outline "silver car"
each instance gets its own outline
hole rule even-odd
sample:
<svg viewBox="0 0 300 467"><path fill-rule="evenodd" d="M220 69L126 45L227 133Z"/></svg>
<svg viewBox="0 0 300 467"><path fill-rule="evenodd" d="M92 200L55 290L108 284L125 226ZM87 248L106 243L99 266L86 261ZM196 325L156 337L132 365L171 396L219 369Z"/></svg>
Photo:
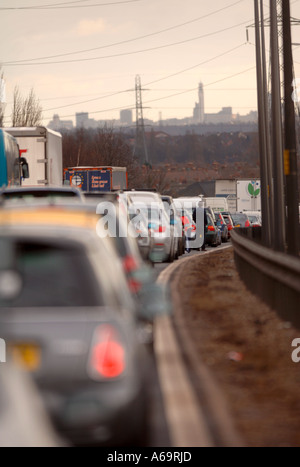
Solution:
<svg viewBox="0 0 300 467"><path fill-rule="evenodd" d="M42 395L48 412L59 434L73 445L89 445L114 446L129 443L145 443L147 423L148 393L147 369L150 362L146 347L140 343L138 337L137 316L144 311L138 310L128 288L122 265L109 238L100 238L95 228L100 216L56 206L32 206L25 209L1 209L0 214L0 319L1 336L8 346L8 357L32 375Z"/></svg>
<svg viewBox="0 0 300 467"><path fill-rule="evenodd" d="M153 247L150 254L150 258L153 263L160 262L170 262L174 260L173 243L173 234L169 233L173 227L171 225L163 204L154 202L148 203L141 201L135 201L131 213L135 215L138 220L140 213L147 218L149 233L153 239Z"/></svg>

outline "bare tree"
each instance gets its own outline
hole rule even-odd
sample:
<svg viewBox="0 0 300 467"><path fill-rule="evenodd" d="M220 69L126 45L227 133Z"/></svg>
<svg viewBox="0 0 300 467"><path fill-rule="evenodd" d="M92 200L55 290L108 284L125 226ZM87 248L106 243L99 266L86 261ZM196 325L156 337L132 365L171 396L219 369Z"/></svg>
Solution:
<svg viewBox="0 0 300 467"><path fill-rule="evenodd" d="M167 172L162 168L157 169L153 170L153 168L149 166L144 166L142 174L140 181L140 187L152 189L156 189L156 191L160 193L164 193L169 187L169 183L167 179Z"/></svg>
<svg viewBox="0 0 300 467"><path fill-rule="evenodd" d="M31 89L27 97L25 99L21 94L18 86L16 86L14 90L13 102L12 119L12 127L31 127L40 125L42 120L42 108L40 105L39 101L36 97L33 89Z"/></svg>
<svg viewBox="0 0 300 467"><path fill-rule="evenodd" d="M143 169L133 155L132 147L128 143L125 138L121 133L115 132L112 128L104 127L95 130L91 129L77 128L73 131L63 131L63 158L64 167L85 166L118 166L127 168L128 178L128 184L129 188L133 188L137 186L143 186L143 182L144 178Z"/></svg>

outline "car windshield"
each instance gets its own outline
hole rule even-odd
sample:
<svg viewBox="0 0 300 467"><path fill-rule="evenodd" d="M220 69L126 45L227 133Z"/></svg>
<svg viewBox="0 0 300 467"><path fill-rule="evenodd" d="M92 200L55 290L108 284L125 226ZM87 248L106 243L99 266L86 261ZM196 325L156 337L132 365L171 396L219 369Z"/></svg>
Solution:
<svg viewBox="0 0 300 467"><path fill-rule="evenodd" d="M69 307L98 306L104 304L98 284L95 279L90 265L84 252L80 249L64 247L54 246L46 244L28 243L25 242L17 244L15 249L16 263L16 270L20 276L21 280L21 285L19 293L15 296L7 298L0 288L0 306L25 307Z"/></svg>

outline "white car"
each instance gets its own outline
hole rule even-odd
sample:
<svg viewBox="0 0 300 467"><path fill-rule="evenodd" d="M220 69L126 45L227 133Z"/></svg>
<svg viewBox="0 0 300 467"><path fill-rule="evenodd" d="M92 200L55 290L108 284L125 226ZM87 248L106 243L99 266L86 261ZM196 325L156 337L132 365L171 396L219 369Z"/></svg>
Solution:
<svg viewBox="0 0 300 467"><path fill-rule="evenodd" d="M165 210L166 214L168 218L169 227L167 230L169 234L171 243L171 249L170 253L168 257L168 261L171 262L178 258L179 254L178 249L178 239L176 236L176 229L174 225L170 223L169 213L167 213L165 204L163 201L162 197L159 193L150 191L143 191L139 190L139 191L132 190L125 192L135 204L137 202L144 203L145 205L156 204L160 205L161 209Z"/></svg>
<svg viewBox="0 0 300 467"><path fill-rule="evenodd" d="M173 199L175 205L178 212L187 213L190 218L195 221L196 227L196 231L192 230L190 238L190 248L199 250L199 248L203 245L204 237L205 237L204 216L205 206L203 198L200 196L193 197L179 197ZM200 215L196 213L198 213L198 207L199 209L199 213L204 213L198 219L194 218ZM182 216L187 214L181 214Z"/></svg>
<svg viewBox="0 0 300 467"><path fill-rule="evenodd" d="M138 222L139 218L139 214L147 218L149 233L153 240L153 246L150 255L150 260L153 262L168 262L173 261L174 255L172 247L173 243L171 234L170 233L172 226L170 226L169 219L162 203L152 202L147 203L142 201L135 201L133 206L130 207L131 213L130 212L131 222Z"/></svg>
<svg viewBox="0 0 300 467"><path fill-rule="evenodd" d="M143 191L138 191L132 190L130 191L126 191L122 193L125 193L132 201L133 202L142 202L146 204L149 204L153 202L156 203L161 203L162 201L161 196L157 192Z"/></svg>

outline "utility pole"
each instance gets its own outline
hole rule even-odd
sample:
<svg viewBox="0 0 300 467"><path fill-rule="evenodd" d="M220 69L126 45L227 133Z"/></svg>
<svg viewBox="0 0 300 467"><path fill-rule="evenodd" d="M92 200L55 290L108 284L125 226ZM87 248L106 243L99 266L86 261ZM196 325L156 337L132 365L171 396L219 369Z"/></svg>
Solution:
<svg viewBox="0 0 300 467"><path fill-rule="evenodd" d="M282 126L281 101L281 91L280 68L279 56L278 37L278 28L277 5L274 0L270 0L270 18L271 66L272 88L272 137L273 143L272 147L273 163L274 191L274 224L275 228L274 235L274 246L275 250L285 252L285 238L286 226L284 186L283 169L283 149Z"/></svg>
<svg viewBox="0 0 300 467"><path fill-rule="evenodd" d="M270 168L268 162L269 140L268 135L269 131L267 98L265 53L264 49L265 45L264 38L263 8L261 3L261 19L259 15L259 4L258 0L254 0L255 24L256 50L257 93L258 113L259 139L261 189L262 219L262 240L264 245L270 246L272 242L271 236L272 232L270 214L271 214L270 203L270 191L269 172ZM261 32L260 29L260 22L261 24Z"/></svg>
<svg viewBox="0 0 300 467"><path fill-rule="evenodd" d="M136 136L135 143L134 154L142 164L149 164L147 148L145 136L145 132L143 115L142 94L141 79L139 75L137 75L135 84L136 96Z"/></svg>
<svg viewBox="0 0 300 467"><path fill-rule="evenodd" d="M293 62L291 36L290 13L290 0L282 0L283 36L284 75L284 134L285 138L284 155L284 171L286 178L286 192L287 214L287 250L289 254L299 256L299 201L297 175L296 125L295 120L295 108L293 100Z"/></svg>

